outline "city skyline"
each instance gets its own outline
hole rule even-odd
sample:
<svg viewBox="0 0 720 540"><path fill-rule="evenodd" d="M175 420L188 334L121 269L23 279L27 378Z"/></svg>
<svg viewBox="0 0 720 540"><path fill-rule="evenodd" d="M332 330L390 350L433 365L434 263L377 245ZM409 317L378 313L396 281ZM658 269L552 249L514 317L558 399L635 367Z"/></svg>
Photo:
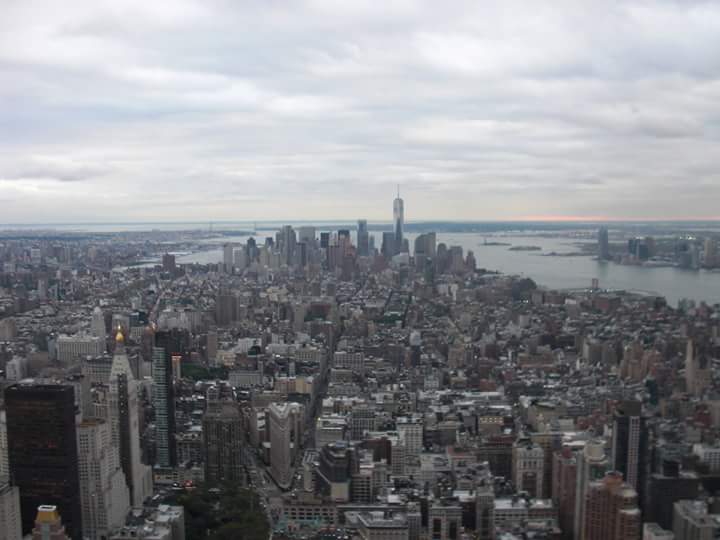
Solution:
<svg viewBox="0 0 720 540"><path fill-rule="evenodd" d="M325 540L330 535L357 540L518 540L525 538L561 540L694 540L719 534L720 429L720 227L704 224L529 226L406 226L400 193L385 209L396 219L392 226L288 224L249 231L128 226L123 233L0 229L0 377L5 399L0 414L0 538L20 540L23 531L57 540L203 540L244 539Z"/></svg>
<svg viewBox="0 0 720 540"><path fill-rule="evenodd" d="M371 220L387 219L386 204L401 183L407 222L455 219L468 221L718 219L716 204L720 191L713 155L720 113L717 82L718 61L706 51L718 50L720 5L708 2L551 3L456 3L441 10L430 4L397 2L378 12L368 3L303 2L290 5L247 3L240 8L216 2L183 1L162 3L75 3L61 11L39 3L9 3L0 22L0 97L3 101L0 164L0 199L4 222L213 221L274 217L290 220L340 219L350 215Z"/></svg>
<svg viewBox="0 0 720 540"><path fill-rule="evenodd" d="M275 230L280 223L298 225L296 224L320 225L329 227L353 225L356 229L358 218L314 219L295 219L282 218L259 220L169 220L163 221L145 220L123 221L24 221L0 223L0 227L20 227L25 228L58 226L62 227L79 226L168 225L198 225L198 229L228 225L248 225L251 229L253 224L265 226L257 229L265 231ZM665 223L674 224L710 223L719 222L720 218L712 217L683 217L668 219L658 217L650 219L632 218L618 218L608 219L596 216L530 216L514 219L444 219L440 218L424 220L425 219L405 220L405 225L425 225L430 226L440 224L511 224L515 223L544 224L612 225L635 224L661 224ZM371 227L392 227L394 222L391 218L365 220Z"/></svg>

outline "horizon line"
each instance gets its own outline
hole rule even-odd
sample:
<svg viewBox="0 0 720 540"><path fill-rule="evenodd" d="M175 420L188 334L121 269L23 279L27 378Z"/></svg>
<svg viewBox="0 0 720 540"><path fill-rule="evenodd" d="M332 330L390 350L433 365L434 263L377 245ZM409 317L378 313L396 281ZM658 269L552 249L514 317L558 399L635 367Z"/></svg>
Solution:
<svg viewBox="0 0 720 540"><path fill-rule="evenodd" d="M487 219L483 220L465 219L422 219L405 221L405 224L446 223L468 224L501 223L697 223L720 222L720 217L712 217L690 218L686 217L674 218L614 218L594 216L528 216L519 218L505 219ZM345 218L331 219L289 219L243 220L178 220L156 221L141 220L125 221L68 221L32 222L16 222L0 223L0 227L17 226L45 226L60 225L64 226L79 225L121 225L138 224L161 225L179 224L200 225L243 224L265 224L301 222L306 223L351 223L364 218L350 219ZM393 220L368 220L369 223L392 224Z"/></svg>

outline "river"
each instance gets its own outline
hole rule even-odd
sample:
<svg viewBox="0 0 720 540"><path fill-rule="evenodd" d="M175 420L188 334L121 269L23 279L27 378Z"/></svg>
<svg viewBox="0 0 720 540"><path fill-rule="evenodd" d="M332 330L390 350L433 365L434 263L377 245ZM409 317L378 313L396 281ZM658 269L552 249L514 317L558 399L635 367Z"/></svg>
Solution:
<svg viewBox="0 0 720 540"><path fill-rule="evenodd" d="M464 251L473 250L479 268L530 277L540 285L551 288L564 289L590 287L593 278L597 278L601 288L641 291L662 295L673 305L684 298L711 303L720 303L720 272L686 270L672 267L654 268L622 265L611 262L600 262L589 256L543 256L551 252L564 253L581 251L576 242L581 241L565 237L505 234L483 235L475 233L439 233L437 237L438 243L462 246ZM178 257L177 263L216 263L223 260L223 248L219 247ZM244 243L248 236L237 236L223 239L214 239L207 243L222 243L230 241ZM511 251L510 246L539 246L541 251ZM256 237L260 244L262 237L275 235L273 230L259 230ZM381 232L372 232L378 249L381 243ZM489 242L501 242L513 245L484 245L485 239ZM411 247L417 234L407 234Z"/></svg>

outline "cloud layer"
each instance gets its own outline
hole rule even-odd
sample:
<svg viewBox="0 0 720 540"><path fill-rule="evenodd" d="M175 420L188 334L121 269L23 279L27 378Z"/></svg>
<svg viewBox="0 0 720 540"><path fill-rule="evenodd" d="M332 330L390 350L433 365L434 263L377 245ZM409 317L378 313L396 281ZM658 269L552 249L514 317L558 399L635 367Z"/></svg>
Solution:
<svg viewBox="0 0 720 540"><path fill-rule="evenodd" d="M389 219L395 184L402 184L408 219L514 219L532 216L582 216L651 219L720 217L720 150L720 4L713 1L550 1L446 2L305 0L301 2L208 0L100 0L71 2L59 9L55 1L5 0L0 25L0 199L4 200L1 222L74 221L324 219L352 218Z"/></svg>

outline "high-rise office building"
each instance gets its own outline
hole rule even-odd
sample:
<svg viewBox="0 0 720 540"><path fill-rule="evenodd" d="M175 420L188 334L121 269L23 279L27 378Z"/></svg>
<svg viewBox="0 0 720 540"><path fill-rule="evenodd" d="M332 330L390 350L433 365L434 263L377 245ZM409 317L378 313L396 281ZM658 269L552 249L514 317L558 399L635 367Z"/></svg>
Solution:
<svg viewBox="0 0 720 540"><path fill-rule="evenodd" d="M401 441L404 445L408 456L419 456L423 449L423 440L424 424L422 419L407 417L399 417L396 421L396 427Z"/></svg>
<svg viewBox="0 0 720 540"><path fill-rule="evenodd" d="M711 357L707 341L701 337L697 337L688 340L686 347L685 372L686 392L695 396L700 396L712 386L713 376Z"/></svg>
<svg viewBox="0 0 720 540"><path fill-rule="evenodd" d="M577 471L577 452L569 447L564 447L553 454L553 460L552 499L558 511L558 523L563 533L563 540L570 540L574 538L573 531L576 497Z"/></svg>
<svg viewBox="0 0 720 540"><path fill-rule="evenodd" d="M395 232L383 232L382 236L381 253L387 260L391 258L398 253L396 245L396 236Z"/></svg>
<svg viewBox="0 0 720 540"><path fill-rule="evenodd" d="M163 467L173 467L177 465L175 438L176 429L173 375L173 363L178 355L178 340L174 338L175 331L156 332L152 358L153 395L153 402L155 413L156 439L156 465Z"/></svg>
<svg viewBox="0 0 720 540"><path fill-rule="evenodd" d="M329 247L330 243L330 233L328 232L321 232L320 235L320 246L322 249L326 249Z"/></svg>
<svg viewBox="0 0 720 540"><path fill-rule="evenodd" d="M48 299L49 285L49 279L46 275L38 279L37 291L39 299L44 301Z"/></svg>
<svg viewBox="0 0 720 540"><path fill-rule="evenodd" d="M257 260L259 251L256 240L251 236L247 241L245 247L247 258L248 264L249 264Z"/></svg>
<svg viewBox="0 0 720 540"><path fill-rule="evenodd" d="M4 409L0 409L0 482L6 481L10 476L8 453L7 428L7 421L6 412Z"/></svg>
<svg viewBox="0 0 720 540"><path fill-rule="evenodd" d="M203 437L205 469L205 482L210 485L214 485L225 482L242 483L244 478L243 463L243 432L240 412L236 403L232 402L221 402L211 405L203 418Z"/></svg>
<svg viewBox="0 0 720 540"><path fill-rule="evenodd" d="M609 463L605 451L605 442L599 439L595 439L587 442L582 451L577 453L577 482L575 485L575 516L573 530L574 534L573 538L577 540L583 540L585 532L583 525L585 522L585 512L587 505L587 492L591 483L602 479L608 471Z"/></svg>
<svg viewBox="0 0 720 540"><path fill-rule="evenodd" d="M369 233L368 229L367 220L362 219L358 220L357 231L357 240L358 256L369 256Z"/></svg>
<svg viewBox="0 0 720 540"><path fill-rule="evenodd" d="M475 527L478 540L489 540L495 537L494 522L495 497L494 490L492 485L481 485L476 487L475 510Z"/></svg>
<svg viewBox="0 0 720 540"><path fill-rule="evenodd" d="M209 329L207 333L206 344L206 359L209 365L213 366L215 363L218 350L218 333L216 329Z"/></svg>
<svg viewBox="0 0 720 540"><path fill-rule="evenodd" d="M699 497L701 492L701 478L693 471L680 471L680 462L670 459L664 459L662 463L662 471L651 474L648 481L648 488L645 493L645 501L643 501L643 520L649 522L654 522L663 529L672 530L673 524L673 505L680 500L693 500Z"/></svg>
<svg viewBox="0 0 720 540"><path fill-rule="evenodd" d="M17 486L12 486L6 482L0 483L0 540L22 540L22 526L20 508L19 490Z"/></svg>
<svg viewBox="0 0 720 540"><path fill-rule="evenodd" d="M17 334L17 326L14 319L10 317L7 317L0 320L0 341L12 341L16 338Z"/></svg>
<svg viewBox="0 0 720 540"><path fill-rule="evenodd" d="M352 408L350 412L350 439L354 441L358 441L363 439L366 431L371 431L375 429L375 423L377 418L376 411L372 408L366 405L359 405Z"/></svg>
<svg viewBox="0 0 720 540"><path fill-rule="evenodd" d="M607 260L610 258L609 243L609 235L607 227L601 227L598 232L598 258L601 260Z"/></svg>
<svg viewBox="0 0 720 540"><path fill-rule="evenodd" d="M395 253L401 253L404 247L404 202L402 198L400 198L399 185L398 187L398 193L393 202L393 218L395 242Z"/></svg>
<svg viewBox="0 0 720 540"><path fill-rule="evenodd" d="M513 447L512 461L513 469L513 480L517 490L522 491L526 491L532 497L543 498L544 466L545 452L541 446L528 440L524 439L517 441Z"/></svg>
<svg viewBox="0 0 720 540"><path fill-rule="evenodd" d="M542 448L544 453L543 468L543 497L548 498L552 496L553 472L553 457L554 453L562 448L563 433L560 431L545 431L530 433L530 439L533 443L538 445Z"/></svg>
<svg viewBox="0 0 720 540"><path fill-rule="evenodd" d="M298 228L298 234L297 234L299 242L304 242L309 245L314 245L316 241L316 228L313 226L302 226Z"/></svg>
<svg viewBox="0 0 720 540"><path fill-rule="evenodd" d="M237 309L237 297L233 295L226 289L221 288L215 298L215 321L218 326L226 326L236 319Z"/></svg>
<svg viewBox="0 0 720 540"><path fill-rule="evenodd" d="M278 245L282 258L282 263L291 266L294 264L294 258L297 241L297 236L295 231L291 225L284 225L278 235Z"/></svg>
<svg viewBox="0 0 720 540"><path fill-rule="evenodd" d="M636 238L632 238L628 240L628 254L639 260L646 260L653 256L654 256L655 246L655 240L651 237L638 237Z"/></svg>
<svg viewBox="0 0 720 540"><path fill-rule="evenodd" d="M120 463L117 448L113 445L110 425L103 419L85 419L78 425L80 493L83 528L83 538L90 540L102 540L108 537L111 531L123 525L130 506L130 495Z"/></svg>
<svg viewBox="0 0 720 540"><path fill-rule="evenodd" d="M30 381L10 386L5 393L7 419L8 453L12 484L19 487L23 534L31 533L38 507L45 504L55 505L63 514L69 535L75 540L82 539L82 526L77 443L75 390L73 386Z"/></svg>
<svg viewBox="0 0 720 540"><path fill-rule="evenodd" d="M168 272L176 272L176 259L174 254L165 253L162 258L162 265L163 271Z"/></svg>
<svg viewBox="0 0 720 540"><path fill-rule="evenodd" d="M248 265L248 258L246 249L241 247L233 250L233 262L234 268L238 269L241 273Z"/></svg>
<svg viewBox="0 0 720 540"><path fill-rule="evenodd" d="M640 540L642 523L640 511L637 504L637 492L631 486L624 482L621 474L617 472L610 472L602 480L590 483L587 495L587 504L584 525L585 533L583 537L587 540Z"/></svg>
<svg viewBox="0 0 720 540"><path fill-rule="evenodd" d="M226 273L232 273L234 261L234 244L228 243L223 245L223 268Z"/></svg>
<svg viewBox="0 0 720 540"><path fill-rule="evenodd" d="M431 504L428 513L428 521L429 537L433 540L458 540L461 535L462 520L463 514L462 507L457 499L450 499L448 500L439 500Z"/></svg>
<svg viewBox="0 0 720 540"><path fill-rule="evenodd" d="M714 238L707 238L704 243L704 265L708 268L713 268L720 265L720 261L718 257L718 253L717 240Z"/></svg>
<svg viewBox="0 0 720 540"><path fill-rule="evenodd" d="M674 503L673 520L673 532L676 540L715 540L720 529L718 523L719 515L708 513L708 505L706 501L692 500L682 500Z"/></svg>
<svg viewBox="0 0 720 540"><path fill-rule="evenodd" d="M429 232L417 236L414 243L414 255L416 259L431 258L435 258L437 249L436 248L437 245L436 232Z"/></svg>
<svg viewBox="0 0 720 540"><path fill-rule="evenodd" d="M648 446L648 433L646 423L646 419L642 414L642 403L637 401L623 401L617 405L614 415L612 438L612 461L613 469L622 473L624 480L638 492L639 500L643 501L645 483L647 475L649 451Z"/></svg>
<svg viewBox="0 0 720 540"><path fill-rule="evenodd" d="M106 331L105 318L102 309L97 305L93 310L91 322L91 332L93 336L100 338L105 339L106 335Z"/></svg>
<svg viewBox="0 0 720 540"><path fill-rule="evenodd" d="M270 472L276 482L280 487L285 489L290 487L292 481L294 460L300 443L300 428L302 421L302 407L297 403L286 403L271 403L267 410L267 420L271 447L270 452Z"/></svg>
<svg viewBox="0 0 720 540"><path fill-rule="evenodd" d="M297 242L296 244L293 264L302 267L306 267L308 263L308 252L309 254L308 244L304 242Z"/></svg>
<svg viewBox="0 0 720 540"><path fill-rule="evenodd" d="M354 453L354 449L346 442L337 441L326 445L319 452L319 465L317 471L317 485L318 491L335 502L348 502L350 498L350 481L354 472L353 467L358 465Z"/></svg>
<svg viewBox="0 0 720 540"><path fill-rule="evenodd" d="M116 337L116 346L109 381L108 401L109 405L108 414L113 445L118 449L120 462L130 493L131 505L136 508L142 507L143 503L152 493L152 471L150 467L142 462L142 452L140 442L140 425L138 383L134 376L125 350L123 334L119 333Z"/></svg>

